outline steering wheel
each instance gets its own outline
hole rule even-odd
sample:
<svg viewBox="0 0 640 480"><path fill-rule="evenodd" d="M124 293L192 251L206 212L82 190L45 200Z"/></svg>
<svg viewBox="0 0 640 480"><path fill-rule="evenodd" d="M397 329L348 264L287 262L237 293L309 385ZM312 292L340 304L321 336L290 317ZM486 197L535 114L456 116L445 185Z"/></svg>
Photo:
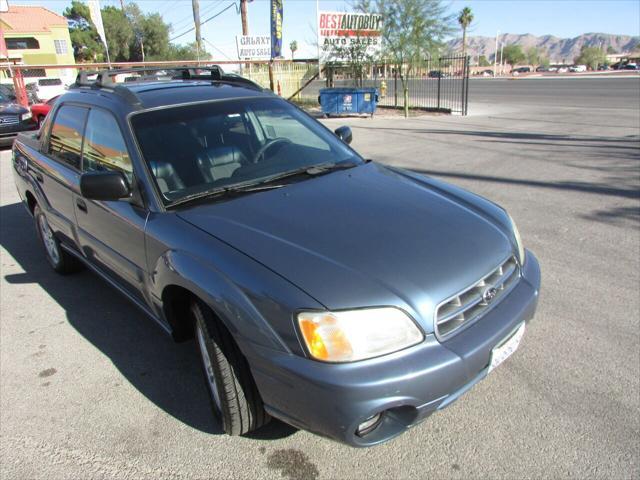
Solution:
<svg viewBox="0 0 640 480"><path fill-rule="evenodd" d="M275 145L280 143L287 144L292 144L291 140L283 137L278 137L268 141L257 151L252 160L252 163L258 163L266 151Z"/></svg>

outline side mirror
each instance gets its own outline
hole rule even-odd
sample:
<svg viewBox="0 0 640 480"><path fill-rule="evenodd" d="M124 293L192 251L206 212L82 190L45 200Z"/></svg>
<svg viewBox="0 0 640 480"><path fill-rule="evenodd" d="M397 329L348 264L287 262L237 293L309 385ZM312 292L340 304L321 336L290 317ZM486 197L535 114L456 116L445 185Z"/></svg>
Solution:
<svg viewBox="0 0 640 480"><path fill-rule="evenodd" d="M96 172L84 173L80 178L80 191L82 196L87 199L107 201L114 201L131 196L131 190L128 181L122 172L116 171L105 171L103 172Z"/></svg>
<svg viewBox="0 0 640 480"><path fill-rule="evenodd" d="M349 144L352 142L353 136L352 131L349 126L341 126L334 131L335 135L343 141L344 143Z"/></svg>

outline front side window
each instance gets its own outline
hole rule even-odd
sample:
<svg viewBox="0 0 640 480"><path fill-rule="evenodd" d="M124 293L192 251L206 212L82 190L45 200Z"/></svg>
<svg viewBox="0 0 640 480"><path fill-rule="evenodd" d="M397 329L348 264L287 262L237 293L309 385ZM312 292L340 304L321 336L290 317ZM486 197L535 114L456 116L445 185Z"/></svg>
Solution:
<svg viewBox="0 0 640 480"><path fill-rule="evenodd" d="M58 111L54 120L51 130L48 149L48 154L76 169L80 168L83 129L87 113L87 108L68 105L63 105Z"/></svg>
<svg viewBox="0 0 640 480"><path fill-rule="evenodd" d="M114 117L109 113L100 109L91 109L87 122L83 152L83 160L82 167L83 171L122 171L131 182L133 167L121 131Z"/></svg>
<svg viewBox="0 0 640 480"><path fill-rule="evenodd" d="M170 204L212 189L231 187L240 184L255 183L273 176L320 164L350 162L361 163L361 158L334 135L318 123L290 104L275 98L233 100L167 108L135 114L131 118L131 123L140 148L166 204Z"/></svg>

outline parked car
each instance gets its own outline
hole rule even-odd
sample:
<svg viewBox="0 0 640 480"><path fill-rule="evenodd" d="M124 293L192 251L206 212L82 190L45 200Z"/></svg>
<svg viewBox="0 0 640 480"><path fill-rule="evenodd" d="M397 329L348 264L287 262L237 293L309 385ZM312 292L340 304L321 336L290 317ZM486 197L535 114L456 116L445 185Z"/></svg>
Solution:
<svg viewBox="0 0 640 480"><path fill-rule="evenodd" d="M17 104L13 89L5 85L0 85L0 147L11 146L19 132L34 130L38 126L33 122L29 109Z"/></svg>
<svg viewBox="0 0 640 480"><path fill-rule="evenodd" d="M489 69L488 69L481 72L482 76L488 77L490 76L494 76L494 71Z"/></svg>
<svg viewBox="0 0 640 480"><path fill-rule="evenodd" d="M598 65L597 70L600 71L606 71L611 70L610 66L605 64L601 65Z"/></svg>
<svg viewBox="0 0 640 480"><path fill-rule="evenodd" d="M550 67L549 65L548 71L551 72L557 72L558 70L558 66L556 65L551 65Z"/></svg>
<svg viewBox="0 0 640 480"><path fill-rule="evenodd" d="M562 66L558 66L556 72L559 73L565 73L569 72L569 66L564 65Z"/></svg>
<svg viewBox="0 0 640 480"><path fill-rule="evenodd" d="M445 78L449 76L446 72L443 72L439 70L433 70L428 73L428 77L431 78Z"/></svg>
<svg viewBox="0 0 640 480"><path fill-rule="evenodd" d="M546 67L540 66L536 68L536 72L546 72L550 71L548 67Z"/></svg>
<svg viewBox="0 0 640 480"><path fill-rule="evenodd" d="M638 70L638 65L634 63L628 63L624 65L624 70Z"/></svg>
<svg viewBox="0 0 640 480"><path fill-rule="evenodd" d="M39 129L46 116L49 112L59 97L60 96L56 96L45 102L33 104L30 108L33 120L37 125Z"/></svg>
<svg viewBox="0 0 640 480"><path fill-rule="evenodd" d="M84 264L127 297L177 341L194 338L214 413L228 434L244 434L263 426L272 415L290 424L354 446L369 446L389 440L456 400L515 351L536 309L541 274L535 256L525 249L513 219L500 206L462 189L416 173L364 159L349 146L353 134L348 126L331 131L295 106L249 81L212 67L210 75L194 75L186 69L167 81L144 81L110 85L107 71L89 88L74 88L59 98L37 134L21 135L14 145L13 169L17 190L34 222L47 260L55 271L69 274ZM80 77L79 87L90 85Z"/></svg>
<svg viewBox="0 0 640 480"><path fill-rule="evenodd" d="M575 73L586 72L587 70L587 66L585 65L572 65L569 69L570 72L577 72Z"/></svg>
<svg viewBox="0 0 640 480"><path fill-rule="evenodd" d="M515 74L526 73L530 73L532 68L524 66L526 67L519 67L512 70L512 73Z"/></svg>
<svg viewBox="0 0 640 480"><path fill-rule="evenodd" d="M54 97L65 93L66 87L60 78L40 78L32 83L38 101L45 102Z"/></svg>

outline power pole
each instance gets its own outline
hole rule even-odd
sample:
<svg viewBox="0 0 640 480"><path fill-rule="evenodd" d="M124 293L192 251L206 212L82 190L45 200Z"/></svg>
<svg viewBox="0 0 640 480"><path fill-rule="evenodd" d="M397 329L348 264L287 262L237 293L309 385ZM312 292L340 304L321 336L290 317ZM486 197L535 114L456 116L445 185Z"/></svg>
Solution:
<svg viewBox="0 0 640 480"><path fill-rule="evenodd" d="M248 8L247 6L248 0L240 0L241 13L242 29L242 34L245 36L249 35L248 16Z"/></svg>
<svg viewBox="0 0 640 480"><path fill-rule="evenodd" d="M202 39L201 38L199 4L199 0L192 0L193 15L194 19L195 26L196 40L197 56L198 62L200 58L201 44Z"/></svg>

